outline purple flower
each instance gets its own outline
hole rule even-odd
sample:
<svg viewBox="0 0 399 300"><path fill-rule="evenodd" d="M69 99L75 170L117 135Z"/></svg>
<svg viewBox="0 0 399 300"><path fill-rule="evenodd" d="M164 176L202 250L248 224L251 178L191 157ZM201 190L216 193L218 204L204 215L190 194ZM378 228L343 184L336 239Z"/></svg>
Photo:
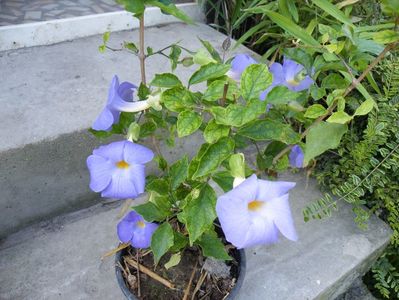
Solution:
<svg viewBox="0 0 399 300"><path fill-rule="evenodd" d="M299 145L295 145L291 150L290 154L289 155L289 160L291 167L296 168L301 168L303 167L304 159L304 154L300 146Z"/></svg>
<svg viewBox="0 0 399 300"><path fill-rule="evenodd" d="M239 185L227 193L218 198L216 206L216 211L222 228L227 240L238 248L243 248L263 244L268 244L275 243L278 239L278 230L290 240L297 241L297 236L290 210L288 199L289 196L287 192L296 185L292 182L259 180L254 174Z"/></svg>
<svg viewBox="0 0 399 300"><path fill-rule="evenodd" d="M131 243L132 246L136 248L146 248L150 247L152 235L158 226L156 223L151 223L144 220L143 217L134 211L131 211L118 223L117 228L117 233L119 238L121 242L126 243Z"/></svg>
<svg viewBox="0 0 399 300"><path fill-rule="evenodd" d="M241 75L248 66L252 64L256 64L257 63L253 58L246 54L239 54L234 57L234 58L231 63L231 68L227 74L229 77L237 81L239 81L241 77Z"/></svg>
<svg viewBox="0 0 399 300"><path fill-rule="evenodd" d="M136 86L128 82L124 82L119 85L119 78L115 75L111 83L108 94L108 98L106 106L97 118L94 123L92 127L95 130L102 130L109 131L112 127L112 125L119 122L120 112L135 112L143 110L148 108L149 104L145 101L139 101L133 102L133 96L134 92L137 88Z"/></svg>
<svg viewBox="0 0 399 300"><path fill-rule="evenodd" d="M273 74L273 81L270 87L263 92L260 96L260 100L265 100L268 93L276 86L281 85L285 86L291 90L297 92L305 90L309 88L314 82L309 75L303 75L304 67L294 61L287 58L284 58L283 64L278 63L274 63L269 67L269 71Z"/></svg>
<svg viewBox="0 0 399 300"><path fill-rule="evenodd" d="M133 198L144 192L145 182L145 164L153 159L154 154L151 150L141 145L128 141L118 141L98 148L94 150L92 155L87 158L87 164L90 174L90 188L96 192L101 192L101 197L109 197L119 199Z"/></svg>

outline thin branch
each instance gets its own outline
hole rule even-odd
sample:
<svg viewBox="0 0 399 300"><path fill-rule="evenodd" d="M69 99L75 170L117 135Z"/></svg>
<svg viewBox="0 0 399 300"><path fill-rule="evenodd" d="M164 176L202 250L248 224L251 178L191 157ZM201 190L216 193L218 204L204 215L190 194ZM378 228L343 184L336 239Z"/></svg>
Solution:
<svg viewBox="0 0 399 300"><path fill-rule="evenodd" d="M144 266L140 264L135 260L131 258L127 257L124 257L125 261L131 266L135 268L139 265L140 267L141 272L145 273L146 274L155 280L159 282L167 287L171 289L175 289L175 285L169 281L165 279L156 273L152 271Z"/></svg>
<svg viewBox="0 0 399 300"><path fill-rule="evenodd" d="M144 14L140 17L139 22L140 20L139 31L139 57L140 61L141 77L141 81L145 86L146 84L145 63L145 58L146 58L144 50L144 42L145 44L144 37Z"/></svg>
<svg viewBox="0 0 399 300"><path fill-rule="evenodd" d="M197 267L198 261L197 261L194 267L190 277L189 282L185 290L184 295L182 299L183 300L187 300L189 295L193 279L194 279L194 277Z"/></svg>
<svg viewBox="0 0 399 300"><path fill-rule="evenodd" d="M396 43L391 43L387 45L384 49L370 64L357 79L353 80L350 86L344 91L343 97L347 96L351 91L357 87L357 86L378 63L383 59L386 54L397 46L399 42L394 42ZM330 107L329 107L326 113L318 118L315 122L304 131L301 136L301 140L306 137L309 132L311 128L320 123L326 118L331 115L334 110L337 106L337 103L335 103ZM279 159L292 149L293 145L289 145L276 155L273 160L273 164L276 164Z"/></svg>

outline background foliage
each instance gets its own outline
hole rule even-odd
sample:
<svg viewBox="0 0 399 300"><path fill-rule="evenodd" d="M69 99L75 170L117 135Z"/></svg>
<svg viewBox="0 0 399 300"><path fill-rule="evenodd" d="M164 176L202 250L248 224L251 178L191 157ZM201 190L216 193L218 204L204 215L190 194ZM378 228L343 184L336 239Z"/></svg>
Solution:
<svg viewBox="0 0 399 300"><path fill-rule="evenodd" d="M330 192L304 210L304 219L328 217L336 207L337 202L343 200L352 204L356 222L364 228L370 215L374 213L389 223L394 232L391 243L384 254L375 264L365 278L370 287L375 286L374 291L378 296L393 299L399 299L399 112L399 63L398 56L391 55L389 59L379 64L378 68L369 75L363 85L368 94L375 100L378 108L367 116L353 119L337 150L330 150L319 159L314 171L319 182ZM384 5L390 1L332 1L346 16L351 15L351 20L357 26L351 38L354 45L366 51L352 56L344 50L337 53L336 48L343 40L345 33L338 33L347 20L338 14L328 14L318 5L318 1L286 0L279 1L257 0L204 0L203 4L207 13L208 21L211 25L259 53L265 59L275 60L284 53L283 49L294 46L292 36L297 37L293 31L280 25L269 11L277 12L302 28L339 56L339 60L330 60L325 56L326 62L323 69L352 70L356 76L370 61L371 57L382 50L374 42L379 40L378 31L390 30L398 26L391 22L392 18L383 12ZM359 94L346 99L345 112L352 114L358 106ZM330 87L326 78L321 78L318 83ZM365 210L363 205L371 209Z"/></svg>

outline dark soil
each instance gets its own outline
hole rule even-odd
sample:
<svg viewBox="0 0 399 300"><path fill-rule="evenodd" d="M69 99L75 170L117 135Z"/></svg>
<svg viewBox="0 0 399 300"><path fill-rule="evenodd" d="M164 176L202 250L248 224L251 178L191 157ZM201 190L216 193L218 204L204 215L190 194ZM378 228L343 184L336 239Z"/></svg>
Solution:
<svg viewBox="0 0 399 300"><path fill-rule="evenodd" d="M170 255L165 255L161 260L157 267L154 267L154 260L151 252L141 252L140 264L148 268L175 285L175 289L170 289L149 276L140 271L139 281L137 277L137 269L128 264L129 259L137 259L136 249L130 247L123 250L121 264L123 269L122 273L125 281L130 290L138 299L147 300L182 300L195 267L195 273L190 288L188 299L192 299L193 293L196 292L193 299L216 300L229 299L228 296L230 292L235 285L239 274L238 262L240 259L239 252L234 248L230 249L229 253L233 260L226 263L230 268L230 276L227 278L218 278L203 270L204 259L197 248L189 248L184 251L180 262L177 266L173 267L168 270L164 268L164 264L169 261ZM139 285L140 287L141 296L137 297ZM202 280L202 284L197 283Z"/></svg>

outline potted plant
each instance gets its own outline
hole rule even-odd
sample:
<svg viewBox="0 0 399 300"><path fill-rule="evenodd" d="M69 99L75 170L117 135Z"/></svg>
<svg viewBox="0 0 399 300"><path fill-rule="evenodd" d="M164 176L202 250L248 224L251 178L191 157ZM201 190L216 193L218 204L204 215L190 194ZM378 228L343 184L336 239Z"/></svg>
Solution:
<svg viewBox="0 0 399 300"><path fill-rule="evenodd" d="M352 117L339 110L343 100L357 85L355 81L345 89L338 89L327 96L327 107L309 102L308 98L319 99L325 95L315 82L315 68L304 59L312 56L299 48L291 48L281 62L259 63L247 54L231 56L229 52L231 41L227 38L222 45L223 53L218 53L209 42L200 40L204 48L195 51L173 44L159 50L144 47L144 13L146 5L156 5L164 12L191 23L189 18L168 1L145 0L137 1L121 0L127 10L140 20L140 44L125 43L123 48L139 57L142 82L138 85L120 81L117 75L112 79L106 105L92 126L93 134L104 137L114 134L125 134L125 139L99 147L86 159L91 179L89 188L105 197L124 199L144 198L145 202L138 204L133 199L133 206L118 224L117 233L121 243L117 249L116 272L119 283L127 299L233 299L242 282L245 271L245 259L244 248L277 242L280 234L293 241L298 239L292 218L288 198L296 183L277 180L277 173L290 168L300 168L313 165L315 156L337 146ZM192 158L181 152L180 159L170 162L163 157L158 141L163 140L163 146L174 147L175 138L185 138L201 131L199 149ZM157 54L170 58L172 73L157 74L147 84L145 69L145 60ZM196 65L196 70L185 85L173 72L177 66L186 67ZM373 107L371 98L367 100L356 109L354 116L367 114ZM159 174L146 176L146 164L155 159L159 168ZM246 158L247 149L256 152L256 164L250 164ZM206 82L206 88L201 92L193 91L192 86ZM100 50L111 49L107 44L109 36L106 32ZM152 141L152 146L141 145L144 139ZM216 193L216 184L222 190Z"/></svg>

